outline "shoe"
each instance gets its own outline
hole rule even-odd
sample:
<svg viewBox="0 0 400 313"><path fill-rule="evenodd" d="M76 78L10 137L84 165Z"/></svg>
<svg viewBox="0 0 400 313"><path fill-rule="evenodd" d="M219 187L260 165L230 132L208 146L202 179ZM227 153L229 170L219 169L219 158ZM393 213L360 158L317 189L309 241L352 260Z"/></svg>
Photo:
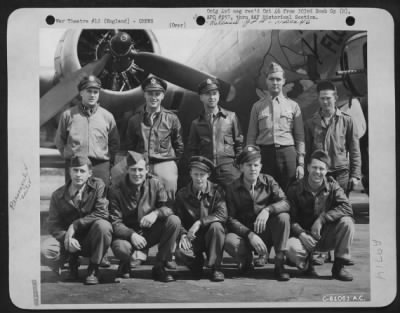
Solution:
<svg viewBox="0 0 400 313"><path fill-rule="evenodd" d="M135 268L141 266L143 263L143 261L139 259L134 259L136 260L131 260L130 263L130 268Z"/></svg>
<svg viewBox="0 0 400 313"><path fill-rule="evenodd" d="M71 255L68 262L69 266L69 271L67 276L66 281L77 281L79 278L79 267L80 265L79 260L77 255Z"/></svg>
<svg viewBox="0 0 400 313"><path fill-rule="evenodd" d="M169 261L167 261L165 265L166 268L171 270L175 270L177 269L177 265L175 261L173 260Z"/></svg>
<svg viewBox="0 0 400 313"><path fill-rule="evenodd" d="M326 255L324 254L313 254L312 257L312 264L315 265L322 265L324 264L326 259Z"/></svg>
<svg viewBox="0 0 400 313"><path fill-rule="evenodd" d="M249 270L253 269L253 258L252 253L250 253L242 260L238 263L238 270L239 274L244 274L248 272Z"/></svg>
<svg viewBox="0 0 400 313"><path fill-rule="evenodd" d="M155 281L158 281L166 283L175 281L175 279L172 275L167 272L163 266L154 266L152 270L152 276Z"/></svg>
<svg viewBox="0 0 400 313"><path fill-rule="evenodd" d="M120 262L117 272L117 276L124 279L127 279L131 278L130 262Z"/></svg>
<svg viewBox="0 0 400 313"><path fill-rule="evenodd" d="M112 265L111 264L107 256L104 256L99 266L103 268L108 268Z"/></svg>
<svg viewBox="0 0 400 313"><path fill-rule="evenodd" d="M267 256L265 255L260 255L259 257L254 260L254 267L264 267L267 262Z"/></svg>
<svg viewBox="0 0 400 313"><path fill-rule="evenodd" d="M343 262L345 266L353 266L355 264L353 260L349 259L343 259Z"/></svg>
<svg viewBox="0 0 400 313"><path fill-rule="evenodd" d="M187 267L188 267L191 272L193 279L197 280L201 279L203 272L204 259L202 255L194 256L196 257L189 256L182 251L181 249L177 249L175 253L177 258L178 259Z"/></svg>
<svg viewBox="0 0 400 313"><path fill-rule="evenodd" d="M97 264L90 263L88 267L88 274L85 280L85 284L88 285L94 285L99 284L98 273L99 275L99 265Z"/></svg>
<svg viewBox="0 0 400 313"><path fill-rule="evenodd" d="M280 258L275 258L275 262L274 275L275 279L276 279L279 281L286 281L290 280L290 276L287 272L284 266L284 259Z"/></svg>
<svg viewBox="0 0 400 313"><path fill-rule="evenodd" d="M220 282L224 281L224 275L220 270L214 269L213 268L210 279L213 282Z"/></svg>
<svg viewBox="0 0 400 313"><path fill-rule="evenodd" d="M343 281L352 281L353 279L353 277L344 267L346 260L339 258L335 258L335 260L332 269L332 278Z"/></svg>

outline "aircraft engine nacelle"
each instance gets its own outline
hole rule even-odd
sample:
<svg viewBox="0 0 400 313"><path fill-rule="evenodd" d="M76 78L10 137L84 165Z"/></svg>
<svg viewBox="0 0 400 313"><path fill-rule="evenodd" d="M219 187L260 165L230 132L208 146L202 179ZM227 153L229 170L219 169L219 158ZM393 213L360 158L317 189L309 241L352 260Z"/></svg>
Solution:
<svg viewBox="0 0 400 313"><path fill-rule="evenodd" d="M343 49L340 61L340 70L336 73L342 76L345 87L354 95L360 97L366 96L368 91L367 90L367 33L359 33L348 39Z"/></svg>
<svg viewBox="0 0 400 313"><path fill-rule="evenodd" d="M58 44L55 57L55 67L56 77L60 79L78 70L87 64L98 60L107 53L111 51L112 59L107 65L99 76L102 82L103 89L113 91L128 91L138 86L149 74L135 65L134 60L130 53L130 50L160 53L160 48L155 36L150 30L117 30L124 33L121 37L115 38L116 30L100 29L85 29L83 30L68 30Z"/></svg>
<svg viewBox="0 0 400 313"><path fill-rule="evenodd" d="M69 30L65 32L57 47L54 61L55 67L55 83L77 71L86 65L100 59L106 54L111 54L111 59L102 71L98 76L102 82L102 87L100 99L102 105L115 114L122 114L127 111L135 109L137 102L134 106L135 99L142 100L138 92L138 88L143 80L149 76L149 72L147 72L136 65L132 52L141 52L160 53L160 46L153 32L149 30L136 29L122 30L100 29L86 29L82 30ZM116 39L116 33L122 34Z"/></svg>

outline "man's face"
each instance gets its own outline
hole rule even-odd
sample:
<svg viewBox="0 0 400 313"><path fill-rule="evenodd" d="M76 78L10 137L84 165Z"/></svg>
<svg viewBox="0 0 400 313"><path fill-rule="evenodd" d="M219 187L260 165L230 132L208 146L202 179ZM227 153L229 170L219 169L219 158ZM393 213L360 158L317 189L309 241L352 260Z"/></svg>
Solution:
<svg viewBox="0 0 400 313"><path fill-rule="evenodd" d="M337 96L335 91L333 90L321 90L319 93L318 101L319 101L321 112L324 115L328 115L328 116L332 115L336 108L336 104Z"/></svg>
<svg viewBox="0 0 400 313"><path fill-rule="evenodd" d="M190 175L192 179L194 188L197 190L203 190L205 189L207 185L207 181L209 176L209 173L206 171L193 167L190 171Z"/></svg>
<svg viewBox="0 0 400 313"><path fill-rule="evenodd" d="M203 104L206 109L211 110L215 109L217 106L220 98L220 94L218 90L211 90L207 92L200 94L200 100Z"/></svg>
<svg viewBox="0 0 400 313"><path fill-rule="evenodd" d="M86 165L74 167L70 167L70 174L72 182L72 184L76 187L80 187L84 185L92 174L92 170L85 164Z"/></svg>
<svg viewBox="0 0 400 313"><path fill-rule="evenodd" d="M80 91L80 95L82 100L82 103L87 106L91 107L95 106L98 102L99 96L99 89L95 88L88 88Z"/></svg>
<svg viewBox="0 0 400 313"><path fill-rule="evenodd" d="M257 179L261 171L262 166L260 157L259 158L249 161L250 162L245 162L240 165L240 169L244 176L244 180L251 182L255 182Z"/></svg>
<svg viewBox="0 0 400 313"><path fill-rule="evenodd" d="M128 168L128 172L129 178L132 184L138 185L142 184L145 180L148 172L148 167L144 159L136 163L136 164L129 167Z"/></svg>
<svg viewBox="0 0 400 313"><path fill-rule="evenodd" d="M146 91L144 92L144 96L146 103L146 107L151 110L154 111L159 109L162 101L164 98L164 93L161 91Z"/></svg>
<svg viewBox="0 0 400 313"><path fill-rule="evenodd" d="M323 181L327 173L327 167L326 163L316 159L312 159L310 165L309 163L307 168L309 173L309 178L312 183L317 184L321 184Z"/></svg>
<svg viewBox="0 0 400 313"><path fill-rule="evenodd" d="M269 91L271 95L275 96L279 95L282 91L283 87L285 83L284 73L282 72L269 73L266 79L267 90Z"/></svg>

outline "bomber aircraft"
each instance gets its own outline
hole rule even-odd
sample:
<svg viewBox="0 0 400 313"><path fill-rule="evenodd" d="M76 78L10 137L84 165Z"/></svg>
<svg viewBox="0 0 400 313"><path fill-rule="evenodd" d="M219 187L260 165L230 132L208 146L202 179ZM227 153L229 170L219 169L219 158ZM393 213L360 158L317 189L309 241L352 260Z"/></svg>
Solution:
<svg viewBox="0 0 400 313"><path fill-rule="evenodd" d="M221 105L237 113L243 129L246 134L252 104L265 94L265 69L272 60L284 67L286 78L285 93L300 104L304 119L308 119L318 108L315 86L320 80L327 79L334 81L337 86L339 98L338 105L352 115L360 135L364 178L368 178L368 141L365 137L368 100L367 79L367 33L359 31L321 30L283 30L259 29L203 30L202 35L189 58L181 63L163 56L163 48L159 42L155 30L135 29L116 30L112 29L68 29L61 37L55 50L54 69L44 69L40 76L40 127L41 167L63 167L63 161L53 143L60 113L77 102L77 84L84 75L94 74L100 77L103 88L100 95L100 104L115 115L121 138L121 151L126 146L125 129L129 118L145 101L139 84L151 74L168 81L168 89L163 104L167 108L176 110L183 126L183 138L187 138L191 121L203 110L196 91L199 82L209 77L216 77L221 83Z"/></svg>

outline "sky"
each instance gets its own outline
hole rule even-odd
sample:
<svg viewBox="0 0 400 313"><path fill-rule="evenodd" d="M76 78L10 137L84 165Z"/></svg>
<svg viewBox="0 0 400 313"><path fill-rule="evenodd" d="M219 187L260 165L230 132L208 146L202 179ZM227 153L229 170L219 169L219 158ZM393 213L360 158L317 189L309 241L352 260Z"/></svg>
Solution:
<svg viewBox="0 0 400 313"><path fill-rule="evenodd" d="M204 33L204 30L183 30L157 29L153 31L160 45L162 55L177 61L184 62L190 55L196 45ZM66 29L57 29L45 28L40 30L40 65L44 67L54 67L54 57L57 44Z"/></svg>

